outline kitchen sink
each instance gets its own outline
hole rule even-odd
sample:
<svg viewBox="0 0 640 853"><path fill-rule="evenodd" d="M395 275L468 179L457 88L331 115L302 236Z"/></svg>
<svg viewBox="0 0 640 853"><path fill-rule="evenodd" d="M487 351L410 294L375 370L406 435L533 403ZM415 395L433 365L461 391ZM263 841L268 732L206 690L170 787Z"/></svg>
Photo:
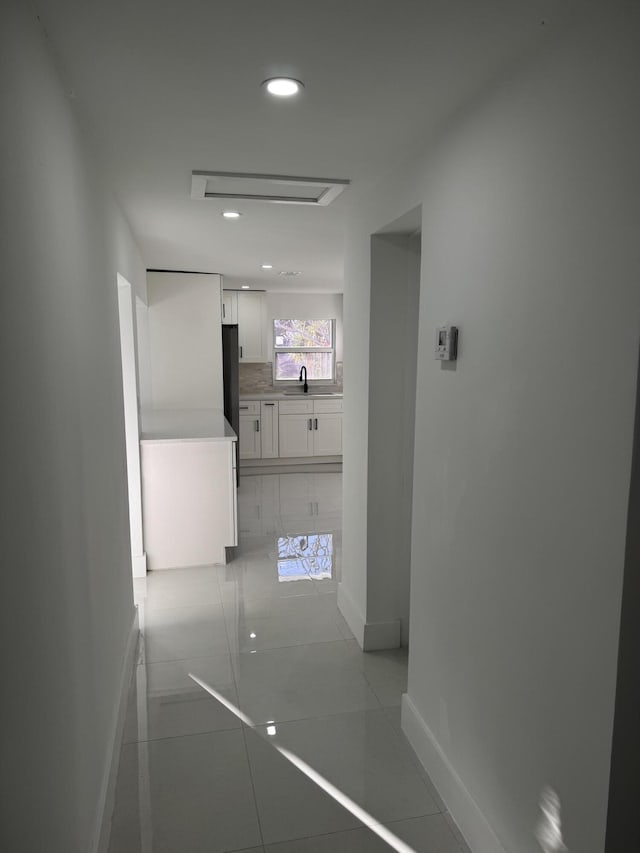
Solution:
<svg viewBox="0 0 640 853"><path fill-rule="evenodd" d="M284 395L289 396L296 396L301 398L315 396L341 396L340 392L317 392L309 391L306 395L304 392L297 390L293 391L283 391Z"/></svg>

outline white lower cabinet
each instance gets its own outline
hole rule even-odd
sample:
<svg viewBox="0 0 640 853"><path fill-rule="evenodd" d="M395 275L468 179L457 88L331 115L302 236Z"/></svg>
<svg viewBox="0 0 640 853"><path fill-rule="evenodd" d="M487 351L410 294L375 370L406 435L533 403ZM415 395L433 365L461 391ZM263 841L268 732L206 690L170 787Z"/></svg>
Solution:
<svg viewBox="0 0 640 853"><path fill-rule="evenodd" d="M314 429L313 433L314 437L314 455L318 456L323 455L342 455L342 413L327 413L323 414L314 415Z"/></svg>
<svg viewBox="0 0 640 853"><path fill-rule="evenodd" d="M261 458L261 414L259 401L246 401L242 400L239 405L239 455L240 459L254 459Z"/></svg>
<svg viewBox="0 0 640 853"><path fill-rule="evenodd" d="M306 399L281 402L279 422L280 434L280 457L327 456L342 455L342 399L332 398L330 399L313 400Z"/></svg>
<svg viewBox="0 0 640 853"><path fill-rule="evenodd" d="M165 439L145 440L140 441L144 537L148 568L151 570L226 563L225 548L237 545L237 505L235 451L235 440L176 440L174 436Z"/></svg>
<svg viewBox="0 0 640 853"><path fill-rule="evenodd" d="M342 399L319 399L300 398L291 400L269 401L240 401L239 451L241 460L288 458L301 458L315 456L342 456Z"/></svg>
<svg viewBox="0 0 640 853"><path fill-rule="evenodd" d="M279 454L279 433L278 402L262 401L260 405L260 414L261 458L277 458Z"/></svg>
<svg viewBox="0 0 640 853"><path fill-rule="evenodd" d="M314 455L314 442L313 419L311 414L284 414L279 417L279 457L301 457Z"/></svg>

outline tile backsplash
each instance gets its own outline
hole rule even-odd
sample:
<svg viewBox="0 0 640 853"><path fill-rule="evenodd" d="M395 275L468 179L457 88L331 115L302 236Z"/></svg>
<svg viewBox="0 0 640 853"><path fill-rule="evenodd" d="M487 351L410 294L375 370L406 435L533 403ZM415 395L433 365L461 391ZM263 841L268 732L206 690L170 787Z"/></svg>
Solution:
<svg viewBox="0 0 640 853"><path fill-rule="evenodd" d="M241 363L239 366L239 393L244 395L254 393L264 393L275 390L273 383L273 367L271 362L265 363ZM337 390L342 390L342 362L336 362L336 384L328 386Z"/></svg>

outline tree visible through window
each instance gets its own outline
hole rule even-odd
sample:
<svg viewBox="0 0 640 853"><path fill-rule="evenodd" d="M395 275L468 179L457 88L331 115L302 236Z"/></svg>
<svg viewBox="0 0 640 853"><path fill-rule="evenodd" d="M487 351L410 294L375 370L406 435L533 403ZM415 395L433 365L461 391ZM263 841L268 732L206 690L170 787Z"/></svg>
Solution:
<svg viewBox="0 0 640 853"><path fill-rule="evenodd" d="M298 381L302 366L306 367L308 381L334 383L335 376L334 320L328 319L311 320L307 319L274 319L274 373L276 381Z"/></svg>

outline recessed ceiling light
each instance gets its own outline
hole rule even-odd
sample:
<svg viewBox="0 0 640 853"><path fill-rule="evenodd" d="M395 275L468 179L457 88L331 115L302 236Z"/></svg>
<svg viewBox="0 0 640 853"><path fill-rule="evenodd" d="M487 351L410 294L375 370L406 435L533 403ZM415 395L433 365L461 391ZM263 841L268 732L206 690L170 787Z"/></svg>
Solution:
<svg viewBox="0 0 640 853"><path fill-rule="evenodd" d="M279 272L279 275L284 276L297 276L301 275L301 271L297 270L291 271L286 271L284 270Z"/></svg>
<svg viewBox="0 0 640 853"><path fill-rule="evenodd" d="M231 219L236 219L240 217L241 215L239 212L231 210L227 210L229 211L223 211L222 215L224 218Z"/></svg>
<svg viewBox="0 0 640 853"><path fill-rule="evenodd" d="M241 288L242 289L250 289L250 286L246 285L242 285Z"/></svg>
<svg viewBox="0 0 640 853"><path fill-rule="evenodd" d="M263 269L268 270L273 268L273 265L271 264L262 264L261 267Z"/></svg>
<svg viewBox="0 0 640 853"><path fill-rule="evenodd" d="M273 77L262 82L270 94L280 97L290 97L297 94L305 86L302 82L293 78L281 77Z"/></svg>

